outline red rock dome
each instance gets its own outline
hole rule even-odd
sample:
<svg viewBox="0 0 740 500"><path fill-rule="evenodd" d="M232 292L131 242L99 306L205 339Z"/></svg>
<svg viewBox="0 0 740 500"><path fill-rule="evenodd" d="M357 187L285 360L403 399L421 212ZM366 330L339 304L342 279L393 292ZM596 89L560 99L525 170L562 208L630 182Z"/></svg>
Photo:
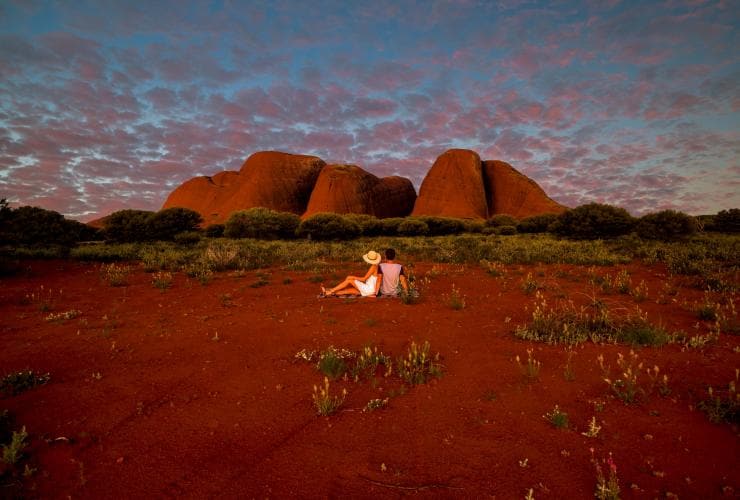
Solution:
<svg viewBox="0 0 740 500"><path fill-rule="evenodd" d="M567 208L548 197L542 188L533 180L519 172L506 162L495 160L483 161L483 178L486 189L488 207L490 215L499 214L507 214L520 218L547 213L562 213Z"/></svg>

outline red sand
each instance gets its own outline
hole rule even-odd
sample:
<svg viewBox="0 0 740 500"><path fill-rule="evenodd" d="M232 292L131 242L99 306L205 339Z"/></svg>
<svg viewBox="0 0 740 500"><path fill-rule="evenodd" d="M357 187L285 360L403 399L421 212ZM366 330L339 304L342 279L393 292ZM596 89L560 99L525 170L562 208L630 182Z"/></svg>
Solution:
<svg viewBox="0 0 740 500"><path fill-rule="evenodd" d="M272 269L265 287L252 288L258 273L219 273L207 287L177 272L171 289L163 293L151 285L152 276L136 268L127 287L112 288L100 281L97 265L72 262L31 262L29 274L1 280L0 307L2 346L0 365L3 374L28 368L52 374L51 382L14 397L3 396L0 402L31 435L26 462L38 472L0 493L54 498L185 497L459 497L522 498L531 487L536 498L593 498L596 478L589 448L600 458L613 454L624 498L654 498L673 493L684 499L734 496L740 493L738 433L730 424L713 425L695 405L705 397L707 385L725 386L735 375L740 338L723 334L718 343L699 351L675 345L637 350L640 358L669 376L670 396L651 395L644 403L628 406L611 396L595 360L600 353L614 367L618 351L626 354L630 347L587 343L574 349L574 382L564 380L565 347L518 341L511 331L530 317L534 297L523 294L520 284L528 272L545 285L549 301L564 296L583 303L592 292L585 266L507 266L505 278L493 278L477 267L435 266L440 271L423 290L421 303L409 306L392 299L317 299L318 284L307 281L312 274ZM317 417L311 401L312 387L323 379L311 364L293 359L299 349L323 349L331 345L357 350L370 342L394 357L405 352L411 340L428 341L444 362L444 376L400 394L398 377L332 382L332 393L346 387L349 396L338 415ZM658 304L666 278L664 268L629 266L634 285L645 279L650 298L638 305L669 330L706 334L709 325L698 321L690 305L703 294L672 279L679 293ZM52 312L80 309L80 317L60 323L47 323L37 306L22 299L42 285L59 293ZM513 358L525 358L528 347L542 364L539 381L526 383ZM557 405L570 416L570 429L555 429L542 417ZM605 295L613 313L636 305L628 295ZM454 311L446 302L453 283L465 296L466 308ZM370 399L393 395L387 408L368 413L360 411ZM592 415L603 428L596 439L582 436ZM596 273L615 275L622 266L596 268ZM362 269L337 265L337 276ZM416 265L417 276L423 276L432 265ZM604 402L603 411L596 411L594 401Z"/></svg>

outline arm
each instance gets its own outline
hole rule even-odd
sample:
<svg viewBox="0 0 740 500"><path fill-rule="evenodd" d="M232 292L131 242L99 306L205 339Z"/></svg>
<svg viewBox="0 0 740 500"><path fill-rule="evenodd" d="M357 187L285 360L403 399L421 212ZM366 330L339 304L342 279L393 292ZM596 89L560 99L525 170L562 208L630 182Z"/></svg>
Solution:
<svg viewBox="0 0 740 500"><path fill-rule="evenodd" d="M377 265L372 265L369 269L365 275L360 281L365 282L366 282L369 277L377 273L378 267Z"/></svg>
<svg viewBox="0 0 740 500"><path fill-rule="evenodd" d="M375 287L375 292L373 296L377 297L381 286L383 277L382 273L379 272L376 276L377 276Z"/></svg>
<svg viewBox="0 0 740 500"><path fill-rule="evenodd" d="M399 280L404 291L404 292L408 293L409 292L408 283L406 278L404 275L400 275L399 278Z"/></svg>

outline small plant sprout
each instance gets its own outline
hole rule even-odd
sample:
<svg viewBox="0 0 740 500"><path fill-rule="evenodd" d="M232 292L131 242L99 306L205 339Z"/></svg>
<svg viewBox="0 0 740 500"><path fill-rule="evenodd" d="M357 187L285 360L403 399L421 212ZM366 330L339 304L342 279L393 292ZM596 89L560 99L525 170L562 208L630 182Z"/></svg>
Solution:
<svg viewBox="0 0 740 500"><path fill-rule="evenodd" d="M648 287L644 280L642 280L639 285L630 292L636 302L641 302L645 300L648 296Z"/></svg>
<svg viewBox="0 0 740 500"><path fill-rule="evenodd" d="M385 398L383 399L373 399L369 401L366 405L363 410L365 412L371 412L377 409L383 408L389 403L389 398Z"/></svg>
<svg viewBox="0 0 740 500"><path fill-rule="evenodd" d="M430 377L440 377L442 373L442 367L439 361L439 353L432 357L430 353L430 343L426 341L420 346L412 341L406 357L399 357L397 360L397 371L402 380L412 385L426 383Z"/></svg>
<svg viewBox="0 0 740 500"><path fill-rule="evenodd" d="M572 363L572 359L575 353L572 349L568 349L566 363L563 370L563 375L565 380L570 382L575 380L575 374Z"/></svg>
<svg viewBox="0 0 740 500"><path fill-rule="evenodd" d="M592 458L591 461L595 468L597 482L595 492L595 497L600 500L618 500L620 490L616 465L610 452L608 460L601 460L606 463L608 467L608 476L605 475L599 462L594 455L594 448L590 448Z"/></svg>
<svg viewBox="0 0 740 500"><path fill-rule="evenodd" d="M580 434L590 438L596 438L601 429L601 426L597 425L595 416L593 416L589 422L589 427L587 431Z"/></svg>
<svg viewBox="0 0 740 500"><path fill-rule="evenodd" d="M162 291L164 291L171 287L173 279L172 273L165 271L159 271L154 274L152 280L152 285Z"/></svg>
<svg viewBox="0 0 740 500"><path fill-rule="evenodd" d="M527 493L525 497L525 500L534 500L535 498L533 494L533 488L529 488Z"/></svg>
<svg viewBox="0 0 740 500"><path fill-rule="evenodd" d="M111 286L116 287L124 286L128 285L128 276L131 270L130 266L113 263L109 264L102 264L100 270L100 277Z"/></svg>
<svg viewBox="0 0 740 500"><path fill-rule="evenodd" d="M18 432L13 431L11 441L8 445L3 445L2 450L3 460L6 464L13 465L21 458L22 451L27 445L25 441L28 435L25 426Z"/></svg>
<svg viewBox="0 0 740 500"><path fill-rule="evenodd" d="M708 399L700 402L698 408L705 413L711 422L716 423L720 423L724 421L736 424L740 423L740 393L737 392L737 386L740 375L740 369L735 369L735 379L730 381L726 390L708 388Z"/></svg>
<svg viewBox="0 0 740 500"><path fill-rule="evenodd" d="M546 420L550 422L555 428L567 428L569 423L568 414L560 410L558 405L555 405L554 409L543 416Z"/></svg>
<svg viewBox="0 0 740 500"><path fill-rule="evenodd" d="M50 288L43 287L45 286L41 284L37 290L26 295L22 302L29 304L34 304L37 309L41 312L49 312L54 308L56 299L62 295L63 291L60 289L57 296L56 292Z"/></svg>
<svg viewBox="0 0 740 500"><path fill-rule="evenodd" d="M531 272L529 272L524 280L522 281L521 288L524 293L528 295L533 293L539 289L543 287L534 279Z"/></svg>
<svg viewBox="0 0 740 500"><path fill-rule="evenodd" d="M489 274L494 277L502 277L505 273L505 269L503 264L498 262L490 262L486 259L482 259L479 263L484 270Z"/></svg>
<svg viewBox="0 0 740 500"><path fill-rule="evenodd" d="M526 363L522 363L518 354L515 359L518 366L520 370L527 380L532 381L538 379L541 366L541 362L537 360L533 357L533 349L527 349L528 358Z"/></svg>
<svg viewBox="0 0 740 500"><path fill-rule="evenodd" d="M666 374L660 375L660 369L656 364L652 369L650 368L647 369L647 374L651 381L651 390L657 387L659 394L664 397L670 395L671 390L668 384L668 377Z"/></svg>
<svg viewBox="0 0 740 500"><path fill-rule="evenodd" d="M26 391L34 387L44 385L50 380L50 373L40 374L36 373L32 370L26 370L9 374L0 379L0 393L9 394L14 396Z"/></svg>
<svg viewBox="0 0 740 500"><path fill-rule="evenodd" d="M448 303L451 308L455 310L460 310L466 308L466 303L465 296L461 294L459 289L453 283L450 295L449 293Z"/></svg>
<svg viewBox="0 0 740 500"><path fill-rule="evenodd" d="M330 394L330 385L328 377L324 377L324 386L320 388L314 385L313 390L313 402L318 414L322 416L328 416L335 412L343 403L348 392L343 388L341 397L337 396L332 397Z"/></svg>
<svg viewBox="0 0 740 500"><path fill-rule="evenodd" d="M626 269L622 269L616 276L614 285L620 294L629 294L631 287L631 279Z"/></svg>
<svg viewBox="0 0 740 500"><path fill-rule="evenodd" d="M643 365L641 362L637 365L638 355L634 351L630 351L630 356L628 361L620 352L618 356L617 364L621 373L618 377L613 379L608 376L603 379L610 387L613 393L626 404L631 404L636 402L640 394L646 394L639 384L638 377Z"/></svg>
<svg viewBox="0 0 740 500"><path fill-rule="evenodd" d="M81 313L81 311L73 309L64 312L56 313L51 313L43 319L48 322L61 322L66 320L70 320L78 317Z"/></svg>

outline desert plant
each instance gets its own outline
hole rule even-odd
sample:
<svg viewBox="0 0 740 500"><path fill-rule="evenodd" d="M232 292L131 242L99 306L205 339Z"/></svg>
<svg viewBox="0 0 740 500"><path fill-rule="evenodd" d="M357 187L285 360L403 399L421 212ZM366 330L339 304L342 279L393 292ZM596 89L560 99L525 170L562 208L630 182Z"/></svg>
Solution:
<svg viewBox="0 0 740 500"><path fill-rule="evenodd" d="M648 296L648 287L644 280L641 280L640 284L633 288L630 293L636 302L641 302L645 300Z"/></svg>
<svg viewBox="0 0 740 500"><path fill-rule="evenodd" d="M496 277L500 277L504 276L505 272L505 267L502 263L496 262L490 262L485 259L481 259L479 263L486 272L492 276Z"/></svg>
<svg viewBox="0 0 740 500"><path fill-rule="evenodd" d="M300 223L300 217L292 213L276 211L261 207L257 207L232 213L225 225L224 236L231 238L255 238L272 240L277 239L287 239L294 238L296 230Z"/></svg>
<svg viewBox="0 0 740 500"><path fill-rule="evenodd" d="M32 388L46 384L50 379L50 373L39 374L31 370L25 370L19 372L11 373L4 376L0 382L0 393L9 394L14 396Z"/></svg>
<svg viewBox="0 0 740 500"><path fill-rule="evenodd" d="M695 233L697 229L697 223L696 219L682 212L671 210L666 210L645 215L638 220L636 226L636 232L643 239L670 241L688 237Z"/></svg>
<svg viewBox="0 0 740 500"><path fill-rule="evenodd" d="M639 380L639 376L644 363L638 361L638 355L631 350L629 354L629 359L625 358L621 353L618 353L617 365L620 373L613 379L607 376L603 379L609 386L613 393L626 404L631 404L637 402L638 398L642 396L646 396L646 391L642 388ZM604 369L603 356L598 358L600 368L608 374L608 369Z"/></svg>
<svg viewBox="0 0 740 500"><path fill-rule="evenodd" d="M715 215L713 219L713 230L726 233L740 233L740 209L736 208L733 208L728 210L722 210Z"/></svg>
<svg viewBox="0 0 740 500"><path fill-rule="evenodd" d="M67 311L56 313L51 313L43 319L48 322L61 322L66 320L70 320L78 317L81 313L81 311L73 309Z"/></svg>
<svg viewBox="0 0 740 500"><path fill-rule="evenodd" d="M211 269L218 271L234 268L236 264L236 259L239 252L239 248L236 243L229 241L223 241L219 240L210 242L202 255L202 259L205 265Z"/></svg>
<svg viewBox="0 0 740 500"><path fill-rule="evenodd" d="M619 494L620 490L617 472L617 468L610 453L608 459L600 461L608 466L608 476L605 475L599 462L594 456L594 449L591 447L591 461L595 468L596 474L596 489L594 494L597 499L602 500L619 500Z"/></svg>
<svg viewBox="0 0 740 500"><path fill-rule="evenodd" d="M386 355L376 347L374 348L366 345L357 357L356 361L351 371L352 376L356 382L363 374L370 375L374 375L379 365L386 367L385 375L386 377L390 375L392 368L391 357Z"/></svg>
<svg viewBox="0 0 740 500"><path fill-rule="evenodd" d="M153 274L152 281L152 285L162 291L164 291L171 287L173 279L173 275L169 272L163 271L159 271Z"/></svg>
<svg viewBox="0 0 740 500"><path fill-rule="evenodd" d="M430 343L426 341L420 346L412 341L406 356L397 358L397 371L402 380L412 385L426 383L430 377L439 377L442 373L442 367L439 361L440 356L438 352L433 358L430 354Z"/></svg>
<svg viewBox="0 0 740 500"><path fill-rule="evenodd" d="M507 226L516 227L518 223L516 218L508 214L497 214L492 216L486 220L486 225L490 227L500 227Z"/></svg>
<svg viewBox="0 0 740 500"><path fill-rule="evenodd" d="M555 405L554 409L543 416L546 420L556 428L567 428L569 424L568 414L560 410L558 405Z"/></svg>
<svg viewBox="0 0 740 500"><path fill-rule="evenodd" d="M557 220L553 225L553 230L558 234L574 239L604 239L613 238L630 232L634 225L634 218L624 209L606 204L590 203L566 211L559 215Z"/></svg>
<svg viewBox="0 0 740 500"><path fill-rule="evenodd" d="M155 212L148 211L127 209L115 212L111 214L104 219L104 233L106 240L120 243L148 241L152 239L150 221Z"/></svg>
<svg viewBox="0 0 740 500"><path fill-rule="evenodd" d="M594 415L589 422L589 426L587 431L580 433L584 436L591 438L597 437L601 429L601 426L597 425L596 418Z"/></svg>
<svg viewBox="0 0 740 500"><path fill-rule="evenodd" d="M505 225L507 226L502 226L494 228L494 234L507 236L508 235L513 235L517 233L516 226L510 225Z"/></svg>
<svg viewBox="0 0 740 500"><path fill-rule="evenodd" d="M542 288L541 284L536 281L533 277L530 271L522 282L520 287L525 294L531 294L538 290Z"/></svg>
<svg viewBox="0 0 740 500"><path fill-rule="evenodd" d="M572 364L572 359L575 353L570 347L567 351L567 355L566 364L564 365L563 374L565 381L575 381L575 373Z"/></svg>
<svg viewBox="0 0 740 500"><path fill-rule="evenodd" d="M343 403L346 397L347 393L346 389L342 389L342 396L331 396L330 391L330 385L328 377L324 377L324 386L320 388L315 385L313 387L313 402L318 414L322 416L327 416L335 412Z"/></svg>
<svg viewBox="0 0 740 500"><path fill-rule="evenodd" d="M201 241L203 234L197 231L184 231L174 235L173 240L176 244L181 245L194 245Z"/></svg>
<svg viewBox="0 0 740 500"><path fill-rule="evenodd" d="M151 215L148 219L148 240L174 240L177 235L188 232L196 232L203 219L199 213L191 209L179 207L171 207L159 211Z"/></svg>
<svg viewBox="0 0 740 500"><path fill-rule="evenodd" d="M541 367L541 362L534 358L532 349L527 349L527 359L526 363L522 363L519 356L516 356L515 360L523 376L529 381L533 381L538 379Z"/></svg>
<svg viewBox="0 0 740 500"><path fill-rule="evenodd" d="M449 306L454 310L460 310L466 308L466 298L455 285L453 282L452 288L447 301Z"/></svg>
<svg viewBox="0 0 740 500"><path fill-rule="evenodd" d="M111 286L116 287L128 285L128 276L131 270L131 266L113 263L108 264L102 264L100 268L100 277Z"/></svg>
<svg viewBox="0 0 740 500"><path fill-rule="evenodd" d="M550 225L557 220L557 214L542 214L540 215L531 216L520 220L516 225L517 231L520 233L542 233L547 232Z"/></svg>
<svg viewBox="0 0 740 500"><path fill-rule="evenodd" d="M329 346L327 349L319 353L318 360L316 367L320 371L326 376L331 377L332 380L336 379L342 375L347 371L347 364L345 360L356 357L356 353L342 348L338 349L333 346Z"/></svg>
<svg viewBox="0 0 740 500"><path fill-rule="evenodd" d="M377 398L375 399L371 399L366 405L363 410L365 412L371 412L377 409L384 408L389 403L389 398L381 399Z"/></svg>
<svg viewBox="0 0 740 500"><path fill-rule="evenodd" d="M296 230L296 234L300 237L307 238L311 240L344 240L357 238L361 234L362 229L356 222L349 220L338 214L332 213L317 213L302 221Z"/></svg>
<svg viewBox="0 0 740 500"><path fill-rule="evenodd" d="M422 236L428 234L429 230L429 227L424 221L411 218L409 218L398 225L397 230L397 234L404 236Z"/></svg>
<svg viewBox="0 0 740 500"><path fill-rule="evenodd" d="M28 445L25 441L28 436L25 426L18 432L13 431L11 441L8 445L3 445L3 461L7 464L12 465L16 464L21 457L23 449Z"/></svg>
<svg viewBox="0 0 740 500"><path fill-rule="evenodd" d="M430 236L449 235L461 233L466 229L465 220L449 217L427 216L416 216L415 219L426 223L429 229L428 233Z"/></svg>
<svg viewBox="0 0 740 500"><path fill-rule="evenodd" d="M704 412L712 423L720 423L724 421L735 424L740 423L740 393L737 392L737 385L740 374L740 369L735 369L735 379L730 381L726 390L715 390L710 386L708 389L708 398L702 401L698 404L698 408Z"/></svg>
<svg viewBox="0 0 740 500"><path fill-rule="evenodd" d="M205 236L209 238L218 238L223 237L225 228L225 224L211 224L207 226L203 231Z"/></svg>

